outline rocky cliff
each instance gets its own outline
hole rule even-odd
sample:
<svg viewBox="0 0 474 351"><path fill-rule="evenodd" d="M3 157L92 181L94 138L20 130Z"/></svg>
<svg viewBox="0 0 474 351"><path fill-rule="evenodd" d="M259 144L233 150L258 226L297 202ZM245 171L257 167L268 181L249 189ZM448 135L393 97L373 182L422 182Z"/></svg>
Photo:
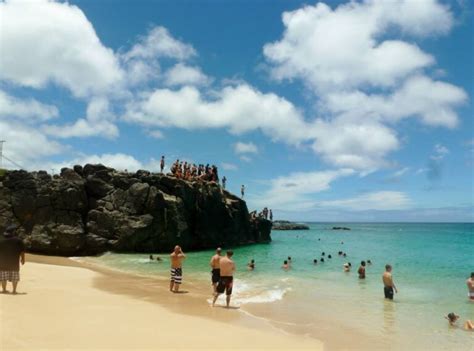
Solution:
<svg viewBox="0 0 474 351"><path fill-rule="evenodd" d="M189 182L164 175L141 171L134 173L125 173L100 165L89 165L63 168L60 175L51 176L45 172L10 171L0 177L0 232L11 222L20 225L19 234L24 240L30 252L65 256L98 254L109 250L119 252L154 252L169 251L178 243L185 250L195 250L211 248L218 246L232 246L270 241L271 222L263 219L251 221L245 202L212 182Z"/></svg>

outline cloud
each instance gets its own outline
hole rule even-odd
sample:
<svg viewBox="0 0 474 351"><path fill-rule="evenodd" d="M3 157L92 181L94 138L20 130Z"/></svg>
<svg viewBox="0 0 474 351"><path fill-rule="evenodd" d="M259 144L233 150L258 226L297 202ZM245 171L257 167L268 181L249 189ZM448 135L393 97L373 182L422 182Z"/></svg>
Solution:
<svg viewBox="0 0 474 351"><path fill-rule="evenodd" d="M442 178L443 162L444 158L449 154L449 149L441 144L435 144L434 149L434 153L429 157L428 164L426 169L426 173L427 177L430 181L436 181Z"/></svg>
<svg viewBox="0 0 474 351"><path fill-rule="evenodd" d="M0 79L6 80L17 85L40 89L51 83L67 88L77 97L83 97L106 92L116 88L123 78L123 73L112 50L102 45L92 25L81 10L77 6L45 0L32 1L15 0L0 3L0 18L2 18L2 51Z"/></svg>
<svg viewBox="0 0 474 351"><path fill-rule="evenodd" d="M339 167L349 167L367 173L389 165L385 157L400 147L395 126L402 119L417 118L424 124L436 127L455 128L460 121L454 109L467 102L468 96L464 90L451 84L433 79L428 76L428 69L436 73L436 60L432 55L421 50L415 43L419 38L447 34L454 24L450 8L434 0L415 2L401 0L389 1L367 1L342 4L332 9L323 3L283 13L282 19L285 29L280 40L264 45L263 50L271 76L277 80L301 81L314 97L317 110L316 118L309 120L304 127L307 131L301 139L311 138L314 151L330 164Z"/></svg>
<svg viewBox="0 0 474 351"><path fill-rule="evenodd" d="M252 161L252 158L248 156L244 155L242 155L239 157L241 161L246 162L248 163Z"/></svg>
<svg viewBox="0 0 474 351"><path fill-rule="evenodd" d="M281 176L270 180L270 188L260 196L254 198L252 202L259 207L263 207L280 208L288 210L306 210L314 207L318 203L310 196L317 193L330 189L330 184L337 179L351 175L355 173L353 169L341 169L339 170L304 172L296 172L285 176Z"/></svg>
<svg viewBox="0 0 474 351"><path fill-rule="evenodd" d="M67 138L78 137L80 138L98 136L113 139L119 136L119 128L114 124L115 118L110 110L109 101L105 98L93 98L89 103L87 108L86 117L79 119L72 124L66 125L49 125L43 127L43 131L48 134L58 138Z"/></svg>
<svg viewBox="0 0 474 351"><path fill-rule="evenodd" d="M258 153L258 149L256 145L254 143L250 142L248 143L238 142L233 145L234 149L234 152L239 155L240 154L256 154Z"/></svg>
<svg viewBox="0 0 474 351"><path fill-rule="evenodd" d="M195 49L189 44L187 44L173 37L167 29L161 26L157 26L152 28L151 28L147 35L139 38L138 41L130 50L123 54L124 61L127 61L137 59L150 59L163 57L181 60L185 60L197 55Z"/></svg>
<svg viewBox="0 0 474 351"><path fill-rule="evenodd" d="M406 193L395 191L381 191L377 192L373 192L365 194L352 198L337 200L326 201L320 202L320 206L325 207L335 207L343 209L347 209L356 211L373 210L396 210L405 209L411 205L411 200Z"/></svg>
<svg viewBox="0 0 474 351"><path fill-rule="evenodd" d="M377 122L359 123L349 123L343 120L334 120L331 122L317 120L313 127L311 132L316 138L312 146L313 150L322 156L324 160L334 165L341 167L349 167L368 172L374 171L387 164L384 158L387 153L398 149L399 143L395 132L389 128Z"/></svg>
<svg viewBox="0 0 474 351"><path fill-rule="evenodd" d="M19 164L20 168L32 169L44 169L41 160L47 157L61 154L67 147L57 142L50 140L40 131L36 128L25 124L13 121L6 121L0 120L0 135L2 139L8 141L4 144L3 155L10 160L3 160L3 167L17 169ZM15 165L11 161L16 163Z"/></svg>
<svg viewBox="0 0 474 351"><path fill-rule="evenodd" d="M164 78L169 85L184 84L186 83L195 84L197 80L201 85L207 77L197 68L190 67L179 64L175 69L168 72L165 77L161 77L161 66L159 60L164 58L181 61L189 59L197 55L196 50L189 44L183 42L173 37L167 29L161 26L155 26L150 29L147 35L139 37L134 45L127 51L122 52L118 54L127 76L127 83L131 86L138 86L147 82Z"/></svg>
<svg viewBox="0 0 474 351"><path fill-rule="evenodd" d="M155 129L156 130L151 130L146 133L153 138L157 139L161 139L164 138L164 134L159 130Z"/></svg>
<svg viewBox="0 0 474 351"><path fill-rule="evenodd" d="M157 89L147 94L143 94L141 98L128 104L124 119L130 122L138 123L145 126L154 126L163 128L172 127L190 130L223 128L227 129L230 133L239 135L249 131L260 130L272 139L292 143L298 143L307 138L306 125L302 116L295 106L285 99L271 93L263 93L248 85L231 86L215 92L213 98L205 98L196 87L188 86L183 87L178 90L162 89Z"/></svg>
<svg viewBox="0 0 474 351"><path fill-rule="evenodd" d="M394 172L389 176L387 177L385 181L389 183L399 183L403 175L407 174L410 170L410 167L404 167ZM420 169L414 174L418 174L422 172Z"/></svg>
<svg viewBox="0 0 474 351"><path fill-rule="evenodd" d="M435 151L434 155L430 156L430 159L437 161L444 159L444 158L448 153L449 155L449 149L446 147L440 144L436 144L434 147L434 151Z"/></svg>
<svg viewBox="0 0 474 351"><path fill-rule="evenodd" d="M343 91L328 94L324 98L323 107L329 112L348 120L374 120L393 123L409 117L418 117L422 123L431 126L453 128L458 125L458 117L454 109L467 102L468 97L465 91L453 85L443 82L433 80L425 76L417 75L406 80L400 88L391 94L368 94L357 90L353 91Z"/></svg>
<svg viewBox="0 0 474 351"><path fill-rule="evenodd" d="M397 171L393 174L393 176L398 178L407 173L410 169L409 167L405 167Z"/></svg>
<svg viewBox="0 0 474 351"><path fill-rule="evenodd" d="M34 99L20 99L12 96L0 90L0 118L18 118L23 119L26 121L34 122L39 121L45 121L59 117L58 116L58 109L54 106L41 103Z"/></svg>
<svg viewBox="0 0 474 351"><path fill-rule="evenodd" d="M223 162L222 161L221 166L223 170L232 171L238 170L238 169L237 165L231 163L227 163Z"/></svg>
<svg viewBox="0 0 474 351"><path fill-rule="evenodd" d="M190 85L206 85L210 83L210 78L203 73L199 67L188 66L182 63L178 63L168 70L165 74L165 85L169 86Z"/></svg>
<svg viewBox="0 0 474 351"><path fill-rule="evenodd" d="M323 3L283 13L282 17L285 31L281 40L265 45L263 51L266 58L272 64L271 73L277 79L288 79L299 78L316 90L344 87L348 89L364 85L388 87L412 73L427 66L434 64L434 58L420 50L416 45L398 40L380 40L388 30L394 28L408 35L420 36L446 33L452 27L452 16L448 8L434 1L424 1L418 6L413 2L398 0L400 1L366 1L361 3L353 2L339 6L333 10Z"/></svg>

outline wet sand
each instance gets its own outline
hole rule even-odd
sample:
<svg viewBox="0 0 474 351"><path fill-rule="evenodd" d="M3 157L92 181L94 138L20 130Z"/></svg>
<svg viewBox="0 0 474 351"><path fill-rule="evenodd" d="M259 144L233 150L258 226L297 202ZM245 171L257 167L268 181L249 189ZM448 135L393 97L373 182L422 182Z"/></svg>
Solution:
<svg viewBox="0 0 474 351"><path fill-rule="evenodd" d="M247 316L237 310L218 307L212 308L206 301L210 296L208 288L191 282L182 286L187 293L175 294L168 292L168 280L131 275L77 262L64 258L28 255L26 264L22 268L18 295L0 294L0 350L79 349L97 350L110 349L134 350L145 349L220 350L231 349L260 350L292 350L296 349L323 350L323 344L314 338L286 334L269 324ZM222 296L219 301L221 305L225 302Z"/></svg>

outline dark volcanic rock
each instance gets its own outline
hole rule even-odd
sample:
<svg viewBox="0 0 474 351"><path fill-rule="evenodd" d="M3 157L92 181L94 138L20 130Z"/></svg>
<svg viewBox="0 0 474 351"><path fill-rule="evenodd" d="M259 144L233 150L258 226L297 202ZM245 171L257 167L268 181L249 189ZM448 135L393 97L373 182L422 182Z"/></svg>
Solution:
<svg viewBox="0 0 474 351"><path fill-rule="evenodd" d="M342 227L336 226L331 228L333 229L331 230L351 230L351 229L347 227Z"/></svg>
<svg viewBox="0 0 474 351"><path fill-rule="evenodd" d="M281 220L282 221L274 221L273 224L272 229L277 230L310 230L309 226L308 226L304 224L294 223L289 221L285 221Z"/></svg>
<svg viewBox="0 0 474 351"><path fill-rule="evenodd" d="M0 232L10 223L20 224L19 232L31 252L55 255L86 255L102 253L109 250L121 252L145 252L170 250L178 243L185 250L195 250L225 246L270 242L271 222L263 219L251 220L245 202L211 182L189 182L142 170L135 173L118 172L105 166L88 164L83 167L76 165L73 169L63 168L60 175L52 177L45 172L9 171L0 178Z"/></svg>

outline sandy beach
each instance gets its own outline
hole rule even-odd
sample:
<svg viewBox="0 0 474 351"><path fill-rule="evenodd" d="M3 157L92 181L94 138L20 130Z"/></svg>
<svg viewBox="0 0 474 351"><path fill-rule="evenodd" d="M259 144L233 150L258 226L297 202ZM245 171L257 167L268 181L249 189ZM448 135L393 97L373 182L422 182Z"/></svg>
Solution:
<svg viewBox="0 0 474 351"><path fill-rule="evenodd" d="M212 309L203 298L203 292L188 285L189 293L172 294L167 291L167 281L124 274L95 268L91 269L67 259L36 256L29 255L22 269L18 295L0 294L0 350L40 350L85 349L90 350L113 349L135 350L144 349L175 350L223 350L227 349L266 350L272 349L285 350L303 349L322 350L324 344L314 339L288 335L260 322L251 320L237 310L217 307Z"/></svg>

